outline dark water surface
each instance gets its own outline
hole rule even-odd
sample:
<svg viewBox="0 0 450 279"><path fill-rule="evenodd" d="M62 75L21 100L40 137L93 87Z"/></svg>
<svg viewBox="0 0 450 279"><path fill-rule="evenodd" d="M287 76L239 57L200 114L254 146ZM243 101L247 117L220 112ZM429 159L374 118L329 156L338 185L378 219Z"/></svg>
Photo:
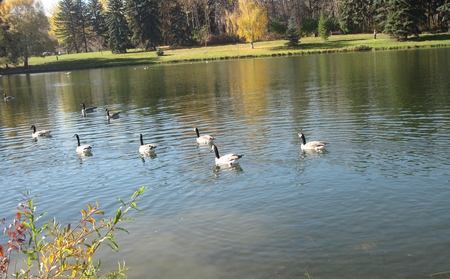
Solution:
<svg viewBox="0 0 450 279"><path fill-rule="evenodd" d="M131 212L134 221L122 224L131 234L118 233L119 254L106 249L99 252L105 269L117 268L117 261L125 260L130 278L307 278L306 272L314 278L414 278L449 270L450 224L450 48L418 50L356 53L228 61L143 67L129 67L0 77L2 91L15 97L14 101L0 104L1 217L10 217L22 191L30 190L40 196L36 201L38 212L48 211L47 220L54 216L61 222L75 222L80 215L78 210L96 201L112 216L119 205L116 196L125 200L144 184L147 188L137 205L144 213ZM196 125L202 134L215 135L220 153L244 153L237 167L216 169L213 155L206 146L197 146L193 129ZM302 152L297 134L301 130L308 140L322 140L330 143L328 150L322 153ZM156 156L142 158L138 152L140 132L145 142L157 145ZM76 155L74 133L80 134L82 144L93 144L93 157ZM32 141L30 127L33 123L39 129L52 129L53 137ZM80 102L100 107L95 113L82 117ZM122 112L121 119L106 122L104 108Z"/></svg>

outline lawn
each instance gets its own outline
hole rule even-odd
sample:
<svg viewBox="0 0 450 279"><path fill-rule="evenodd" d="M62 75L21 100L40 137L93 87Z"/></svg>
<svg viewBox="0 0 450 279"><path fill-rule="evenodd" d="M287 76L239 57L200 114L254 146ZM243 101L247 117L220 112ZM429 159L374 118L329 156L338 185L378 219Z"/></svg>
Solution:
<svg viewBox="0 0 450 279"><path fill-rule="evenodd" d="M331 35L326 43L319 37L308 37L302 38L300 44L295 47L286 47L286 40L264 41L254 43L254 49L250 49L250 44L243 43L217 46L202 46L186 48L174 48L166 46L162 48L164 55L158 57L155 51L147 52L137 49L128 50L127 54L113 54L109 51L82 53L30 58L29 63L30 67L26 69L20 66L7 69L0 69L0 74L10 74L57 71L66 71L79 69L134 65L146 65L158 63L168 63L224 59L236 59L240 58L314 54L323 53L357 51L370 51L435 47L450 47L450 34L423 34L418 38L400 42L391 39L386 35L378 33L377 39L373 39L373 34L341 35Z"/></svg>

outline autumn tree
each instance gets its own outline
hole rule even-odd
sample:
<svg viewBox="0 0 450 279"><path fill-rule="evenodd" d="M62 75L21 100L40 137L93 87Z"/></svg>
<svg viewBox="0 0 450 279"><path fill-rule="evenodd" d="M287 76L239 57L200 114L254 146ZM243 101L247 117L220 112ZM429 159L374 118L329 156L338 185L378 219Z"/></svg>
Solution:
<svg viewBox="0 0 450 279"><path fill-rule="evenodd" d="M268 17L267 13L262 6L253 0L239 0L237 9L230 17L231 24L238 35L245 38L247 42L250 42L252 47L255 41L263 38L268 22Z"/></svg>
<svg viewBox="0 0 450 279"><path fill-rule="evenodd" d="M5 35L8 39L5 45L5 50L8 56L8 62L15 64L23 62L25 68L28 68L28 60L31 55L39 55L48 50L54 48L54 42L50 39L49 34L50 25L44 11L43 5L40 1L30 0L11 0L1 4L0 18L9 25Z"/></svg>

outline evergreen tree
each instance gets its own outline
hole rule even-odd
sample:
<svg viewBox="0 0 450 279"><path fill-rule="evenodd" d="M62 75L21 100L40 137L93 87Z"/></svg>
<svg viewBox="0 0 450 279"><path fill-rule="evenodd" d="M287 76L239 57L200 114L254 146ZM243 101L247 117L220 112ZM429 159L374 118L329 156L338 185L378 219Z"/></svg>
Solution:
<svg viewBox="0 0 450 279"><path fill-rule="evenodd" d="M128 16L130 30L134 33L131 39L134 44L140 45L146 49L144 50L156 50L156 46L160 45L162 42L161 23L160 4L158 0L126 0L126 12Z"/></svg>
<svg viewBox="0 0 450 279"><path fill-rule="evenodd" d="M348 31L357 33L367 31L371 27L373 20L373 15L374 13L372 0L344 0L341 7L340 19L342 24L343 28Z"/></svg>
<svg viewBox="0 0 450 279"><path fill-rule="evenodd" d="M81 12L78 5L72 0L61 0L59 3L59 11L55 18L56 34L62 42L63 47L65 47L67 51L71 52L72 51L78 52L80 39L79 24L79 20Z"/></svg>
<svg viewBox="0 0 450 279"><path fill-rule="evenodd" d="M386 22L384 26L384 32L388 34L392 37L398 40L406 40L409 35L413 35L418 36L421 32L419 28L421 23L426 22L425 11L420 0L390 0L387 7L387 17Z"/></svg>
<svg viewBox="0 0 450 279"><path fill-rule="evenodd" d="M299 32L297 24L295 22L294 16L289 19L289 22L287 30L287 35L286 37L288 41L287 45L290 46L297 46L299 42L300 36L300 32Z"/></svg>
<svg viewBox="0 0 450 279"><path fill-rule="evenodd" d="M175 4L170 5L169 10L169 15L166 20L168 27L164 33L164 37L166 41L169 45L176 46L190 46L195 44L195 40L193 38L193 30L192 26L188 24L187 16L186 13L178 2L173 3Z"/></svg>
<svg viewBox="0 0 450 279"><path fill-rule="evenodd" d="M442 31L448 31L450 27L450 0L445 0L443 4L437 8L437 13L438 11L441 17L441 21Z"/></svg>
<svg viewBox="0 0 450 279"><path fill-rule="evenodd" d="M328 41L329 33L327 21L325 18L326 17L322 14L321 14L319 19L318 26L318 32L320 37L326 42Z"/></svg>
<svg viewBox="0 0 450 279"><path fill-rule="evenodd" d="M106 40L107 36L107 30L105 20L105 16L103 4L100 0L89 0L88 5L88 17L90 21L90 25L92 29L92 36L96 43L100 51Z"/></svg>
<svg viewBox="0 0 450 279"><path fill-rule="evenodd" d="M307 19L303 19L301 28L304 35L309 36L316 33L318 28L318 23L317 19L313 18L305 18Z"/></svg>
<svg viewBox="0 0 450 279"><path fill-rule="evenodd" d="M109 0L108 5L108 10L106 14L106 25L108 29L109 45L110 48L113 53L126 53L127 47L131 44L128 36L129 30L127 22L125 18L123 4L122 0Z"/></svg>
<svg viewBox="0 0 450 279"><path fill-rule="evenodd" d="M88 8L86 4L83 0L77 0L77 7L79 12L78 15L78 22L79 24L78 29L80 33L80 46L87 54L88 50L88 40L91 36L89 31L90 27L90 21L88 17L89 16L88 9Z"/></svg>

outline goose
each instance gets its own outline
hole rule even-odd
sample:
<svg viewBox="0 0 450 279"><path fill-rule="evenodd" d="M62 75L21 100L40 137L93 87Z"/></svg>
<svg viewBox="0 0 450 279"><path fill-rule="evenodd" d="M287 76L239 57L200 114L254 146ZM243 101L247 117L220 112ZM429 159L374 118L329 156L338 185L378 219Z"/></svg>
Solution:
<svg viewBox="0 0 450 279"><path fill-rule="evenodd" d="M156 147L155 145L149 144L144 144L143 139L143 137L141 133L140 135L140 140L141 146L140 144L139 151L140 153L146 155L144 154L148 155L153 152L155 151Z"/></svg>
<svg viewBox="0 0 450 279"><path fill-rule="evenodd" d="M221 156L220 157L219 152L217 147L214 143L211 148L211 151L214 151L215 155L215 161L216 165L226 165L230 166L234 164L235 164L236 161L240 159L243 155L231 154Z"/></svg>
<svg viewBox="0 0 450 279"><path fill-rule="evenodd" d="M34 125L32 125L30 129L33 129L32 136L34 138L42 137L46 137L50 136L51 130L44 130L36 131L36 126Z"/></svg>
<svg viewBox="0 0 450 279"><path fill-rule="evenodd" d="M90 107L86 108L84 103L79 104L82 105L83 108L82 111L83 116L86 116L86 113L93 113L97 107Z"/></svg>
<svg viewBox="0 0 450 279"><path fill-rule="evenodd" d="M111 115L110 114L108 109L105 109L107 118L107 120L110 120L111 118L113 119L117 119L120 117L120 113L122 112L116 112Z"/></svg>
<svg viewBox="0 0 450 279"><path fill-rule="evenodd" d="M327 143L320 141L314 141L306 142L306 139L303 133L298 133L299 136L302 140L301 149L304 150L315 150L317 151L325 149Z"/></svg>
<svg viewBox="0 0 450 279"><path fill-rule="evenodd" d="M85 153L90 153L92 148L90 145L82 145L80 144L80 140L78 134L75 134L72 136L77 138L77 140L78 144L76 150L77 153L82 153L87 154Z"/></svg>
<svg viewBox="0 0 450 279"><path fill-rule="evenodd" d="M15 99L14 98L13 96L7 96L6 92L5 94L4 92L4 101L7 101Z"/></svg>
<svg viewBox="0 0 450 279"><path fill-rule="evenodd" d="M197 135L197 139L196 139L198 144L212 144L215 139L215 138L209 135L206 135L200 136L199 131L197 127L195 127L194 130L195 131Z"/></svg>

